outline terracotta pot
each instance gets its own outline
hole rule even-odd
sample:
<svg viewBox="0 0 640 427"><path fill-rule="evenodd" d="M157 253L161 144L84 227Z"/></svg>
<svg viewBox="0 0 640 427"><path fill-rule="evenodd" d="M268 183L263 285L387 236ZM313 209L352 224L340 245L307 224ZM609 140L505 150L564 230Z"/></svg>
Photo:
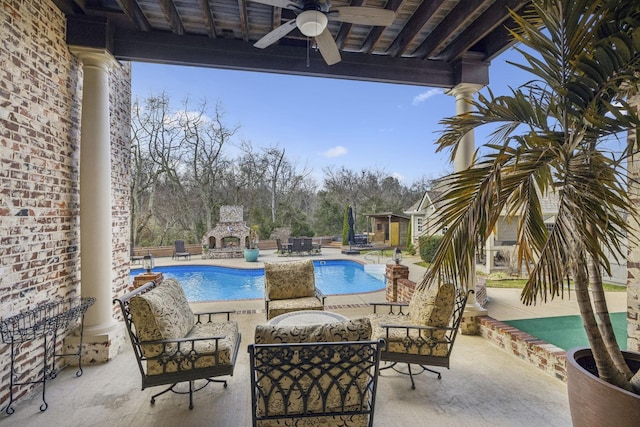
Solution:
<svg viewBox="0 0 640 427"><path fill-rule="evenodd" d="M633 427L640 425L640 395L616 387L598 378L599 377L591 372L597 372L590 348L578 348L567 351L567 385L572 422L574 427L600 427L604 426ZM623 351L624 358L633 371L637 370L640 365L640 353Z"/></svg>

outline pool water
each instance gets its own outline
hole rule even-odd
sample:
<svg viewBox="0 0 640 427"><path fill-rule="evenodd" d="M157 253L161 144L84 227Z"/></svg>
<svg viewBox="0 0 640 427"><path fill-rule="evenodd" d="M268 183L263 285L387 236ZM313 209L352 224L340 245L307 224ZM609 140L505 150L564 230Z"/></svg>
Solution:
<svg viewBox="0 0 640 427"><path fill-rule="evenodd" d="M165 278L174 278L182 284L188 300L193 302L202 301L246 299L264 299L264 269L239 269L216 266L210 266L188 265L189 266L170 266L154 268L154 272L162 272ZM360 293L374 291L385 288L384 265L363 265L354 261L342 260L323 260L314 262L316 285L325 295ZM143 272L143 269L132 269L130 275L131 283L135 276Z"/></svg>

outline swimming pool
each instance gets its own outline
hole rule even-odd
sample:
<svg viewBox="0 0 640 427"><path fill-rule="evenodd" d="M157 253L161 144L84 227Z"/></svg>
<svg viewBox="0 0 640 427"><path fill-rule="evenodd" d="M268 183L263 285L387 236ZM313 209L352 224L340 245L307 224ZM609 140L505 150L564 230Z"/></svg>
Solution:
<svg viewBox="0 0 640 427"><path fill-rule="evenodd" d="M188 300L193 302L202 301L248 299L259 299L264 298L264 269L239 269L215 266L189 265L187 266L167 266L154 268L154 272L162 272L165 278L176 278L182 285ZM381 290L385 287L384 273L385 265L364 265L350 260L319 260L314 262L316 285L325 295L359 293ZM143 269L132 269L130 275L131 283L135 276L143 272Z"/></svg>

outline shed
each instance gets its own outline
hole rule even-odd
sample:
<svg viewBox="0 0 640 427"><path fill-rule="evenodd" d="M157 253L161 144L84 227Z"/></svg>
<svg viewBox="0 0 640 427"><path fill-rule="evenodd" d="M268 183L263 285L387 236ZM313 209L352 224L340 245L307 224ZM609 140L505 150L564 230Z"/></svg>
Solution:
<svg viewBox="0 0 640 427"><path fill-rule="evenodd" d="M391 212L381 212L377 213L365 214L366 217L370 219L372 226L372 235L371 242L377 245L405 247L406 245L408 229L410 217L408 216Z"/></svg>

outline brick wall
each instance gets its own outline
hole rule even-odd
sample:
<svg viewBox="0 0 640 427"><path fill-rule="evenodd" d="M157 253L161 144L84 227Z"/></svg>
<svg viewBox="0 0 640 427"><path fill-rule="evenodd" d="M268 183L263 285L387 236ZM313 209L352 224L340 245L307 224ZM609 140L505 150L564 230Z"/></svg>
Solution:
<svg viewBox="0 0 640 427"><path fill-rule="evenodd" d="M500 348L545 372L565 382L566 382L566 352L555 346L519 330L503 322L494 319L488 316L476 317L476 320L480 326L479 330L481 336Z"/></svg>
<svg viewBox="0 0 640 427"><path fill-rule="evenodd" d="M631 351L640 351L640 246L630 238L627 261L627 292L628 310L627 315L629 322L628 326L627 349ZM634 205L637 207L636 211L640 212L640 170L640 159L637 154L628 165L629 189ZM629 99L629 103L636 106L636 110L640 110L640 94L637 94ZM635 217L630 214L629 221L637 230L640 225ZM628 136L630 143L635 141L636 136L634 132L629 132Z"/></svg>
<svg viewBox="0 0 640 427"><path fill-rule="evenodd" d="M5 318L49 301L80 295L79 158L82 69L67 47L65 40L65 17L50 0L3 0L0 4L0 316ZM129 197L128 176L129 138L130 66L126 64L111 71L113 196L114 293L119 293L128 286ZM41 365L41 342L37 340L18 350L20 356L17 370L28 373L20 378L21 382L30 380ZM10 346L0 342L0 408L6 404L8 397ZM15 387L14 398L30 392L28 386Z"/></svg>
<svg viewBox="0 0 640 427"><path fill-rule="evenodd" d="M111 125L112 208L113 234L112 246L114 255L112 259L114 284L113 289L113 295L121 295L128 289L129 283L130 221L130 175L131 171L130 162L131 133L130 129L131 85L131 63L121 63L119 67L112 69L109 81L110 85Z"/></svg>

